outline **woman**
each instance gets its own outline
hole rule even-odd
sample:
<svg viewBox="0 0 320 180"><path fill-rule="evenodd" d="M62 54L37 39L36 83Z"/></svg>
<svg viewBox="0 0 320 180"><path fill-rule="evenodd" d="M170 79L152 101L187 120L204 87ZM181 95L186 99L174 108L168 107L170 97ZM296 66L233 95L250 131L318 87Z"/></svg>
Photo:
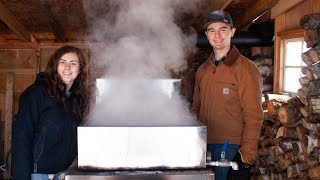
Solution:
<svg viewBox="0 0 320 180"><path fill-rule="evenodd" d="M88 65L84 58L80 49L72 46L65 46L56 50L49 60L45 71L37 74L36 81L21 94L19 101L19 109L16 118L13 122L12 133L12 175L15 180L45 180L52 179L57 180L64 179L64 172L70 166L77 154L77 127L80 123L87 116L93 91L90 90L89 71Z"/></svg>

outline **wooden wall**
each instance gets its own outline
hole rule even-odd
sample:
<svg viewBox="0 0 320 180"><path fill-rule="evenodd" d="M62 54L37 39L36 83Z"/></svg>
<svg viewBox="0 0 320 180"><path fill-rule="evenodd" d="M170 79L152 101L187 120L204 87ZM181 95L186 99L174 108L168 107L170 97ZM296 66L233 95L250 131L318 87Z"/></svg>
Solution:
<svg viewBox="0 0 320 180"><path fill-rule="evenodd" d="M275 17L275 31L274 62L274 80L273 89L274 93L281 93L282 91L281 87L283 83L283 61L282 56L283 58L282 40L289 38L303 37L303 30L300 26L300 20L303 15L309 14L316 13L320 12L320 0L304 0L298 4L287 11ZM286 3L291 3L289 1L283 0L285 4Z"/></svg>

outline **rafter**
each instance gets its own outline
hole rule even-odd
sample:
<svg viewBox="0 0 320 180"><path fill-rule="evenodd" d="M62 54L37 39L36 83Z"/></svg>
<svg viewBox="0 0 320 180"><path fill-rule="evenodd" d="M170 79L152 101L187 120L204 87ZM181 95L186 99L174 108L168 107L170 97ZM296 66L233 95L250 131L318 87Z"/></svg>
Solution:
<svg viewBox="0 0 320 180"><path fill-rule="evenodd" d="M66 39L64 37L65 34L63 28L54 17L51 7L53 7L48 4L48 1L38 1L40 2L42 7L43 7L43 12L46 16L49 21L49 25L51 29L51 30L55 37L57 42L66 42Z"/></svg>
<svg viewBox="0 0 320 180"><path fill-rule="evenodd" d="M271 9L274 5L278 3L279 0L257 0L251 7L245 8L249 10L247 10L244 12L243 13L241 19L235 22L234 21L235 26L241 29L249 24L255 19L267 11Z"/></svg>
<svg viewBox="0 0 320 180"><path fill-rule="evenodd" d="M33 42L34 38L35 39L32 35L26 28L26 27L21 24L11 12L1 1L0 3L0 19L14 32L24 41L29 42Z"/></svg>

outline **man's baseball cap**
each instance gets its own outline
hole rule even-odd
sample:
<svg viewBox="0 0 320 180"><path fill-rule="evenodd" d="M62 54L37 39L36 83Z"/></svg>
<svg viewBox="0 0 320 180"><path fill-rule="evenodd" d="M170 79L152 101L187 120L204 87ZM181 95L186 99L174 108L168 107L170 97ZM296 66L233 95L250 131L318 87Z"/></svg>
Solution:
<svg viewBox="0 0 320 180"><path fill-rule="evenodd" d="M207 27L211 24L215 22L222 22L227 24L231 27L233 27L233 22L231 17L229 13L225 11L220 10L216 10L216 11L211 12L207 18L206 24L204 24L203 28L206 29L207 29Z"/></svg>

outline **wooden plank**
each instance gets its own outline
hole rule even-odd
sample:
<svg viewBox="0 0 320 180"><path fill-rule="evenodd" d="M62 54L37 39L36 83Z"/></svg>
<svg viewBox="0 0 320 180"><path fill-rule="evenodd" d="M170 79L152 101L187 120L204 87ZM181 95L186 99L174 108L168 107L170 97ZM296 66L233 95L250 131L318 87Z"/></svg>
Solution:
<svg viewBox="0 0 320 180"><path fill-rule="evenodd" d="M283 90L279 88L282 87L283 83L283 57L283 50L281 37L276 34L279 32L284 31L285 26L285 22L286 18L285 14L283 14L275 18L275 31L276 37L275 35L274 52L274 72L273 89L273 93L279 94L279 93Z"/></svg>
<svg viewBox="0 0 320 180"><path fill-rule="evenodd" d="M282 40L283 39L288 39L292 38L303 37L304 33L304 30L302 29L293 29L295 30L291 30L285 31L277 32L277 36L280 36Z"/></svg>
<svg viewBox="0 0 320 180"><path fill-rule="evenodd" d="M231 0L225 0L225 1L220 8L220 10L224 10L228 5L229 7L229 4L233 1Z"/></svg>
<svg viewBox="0 0 320 180"><path fill-rule="evenodd" d="M260 16L273 7L279 0L258 0L249 7L246 8L251 10L243 11L245 12L241 15L241 19L235 22L234 21L235 26L241 29L245 27L249 24L253 22L253 20Z"/></svg>
<svg viewBox="0 0 320 180"><path fill-rule="evenodd" d="M42 6L43 7L45 11L42 12L46 12L47 17L50 21L49 20L50 24L49 24L53 32L52 32L55 36L57 42L66 42L66 38L65 40L64 35L65 34L63 28L58 22L55 18L52 12L52 9L50 8L55 7L49 4L49 1L39 1Z"/></svg>
<svg viewBox="0 0 320 180"><path fill-rule="evenodd" d="M12 128L11 130L12 124L12 120L13 114L12 116L13 108L13 89L14 75L12 72L8 72L10 73L7 73L6 92L6 98L5 113L5 117L4 138L4 149L5 157L9 156L11 149L11 144L12 138L11 133L12 135ZM9 157L7 167L8 167L7 171L8 173L6 174L10 175L11 173L11 157ZM5 177L8 178L10 177Z"/></svg>
<svg viewBox="0 0 320 180"><path fill-rule="evenodd" d="M80 42L68 43L62 43L46 42L43 42L39 43L15 43L9 44L11 43L3 44L0 43L0 49L32 49L43 48L52 49L56 49L62 46L67 45L75 46L81 48L89 48L89 46L95 47L95 46L99 44L99 43Z"/></svg>
<svg viewBox="0 0 320 180"><path fill-rule="evenodd" d="M34 68L32 69L0 69L0 73L9 73L11 72L15 74L36 74L36 69Z"/></svg>
<svg viewBox="0 0 320 180"><path fill-rule="evenodd" d="M291 1L285 0L280 0L276 5L271 8L271 18L273 19L279 15L284 13L288 11L290 9L302 2L306 0L289 0Z"/></svg>
<svg viewBox="0 0 320 180"><path fill-rule="evenodd" d="M1 2L0 3L0 19L13 31L21 38L25 41L28 42L32 42L33 38L31 33L20 23L6 6Z"/></svg>

